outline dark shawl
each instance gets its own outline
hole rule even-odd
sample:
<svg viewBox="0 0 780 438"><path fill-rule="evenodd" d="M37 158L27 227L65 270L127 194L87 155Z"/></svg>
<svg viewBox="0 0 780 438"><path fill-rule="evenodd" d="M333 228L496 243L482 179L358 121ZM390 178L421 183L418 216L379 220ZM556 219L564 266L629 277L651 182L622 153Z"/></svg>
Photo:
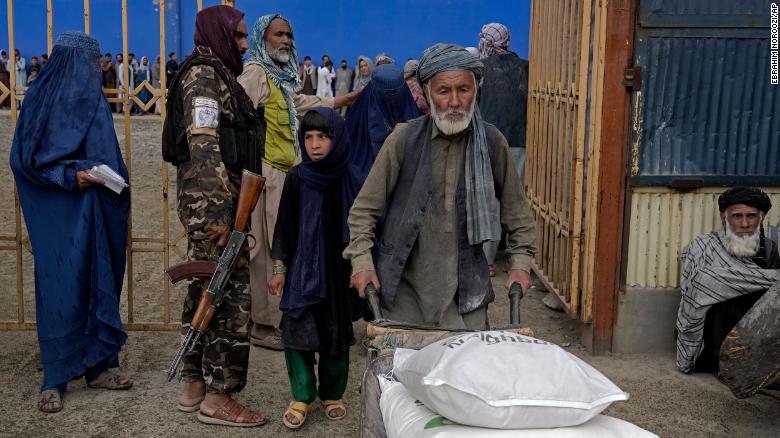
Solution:
<svg viewBox="0 0 780 438"><path fill-rule="evenodd" d="M352 149L350 153L350 161L361 170L361 182L365 179L385 140L397 123L414 119L420 116L420 112L404 79L403 71L397 66L393 64L384 64L375 68L372 73L371 80L366 86L358 99L347 115L346 124L346 130L352 144Z"/></svg>
<svg viewBox="0 0 780 438"><path fill-rule="evenodd" d="M244 13L230 6L219 5L202 9L196 16L194 42L196 46L206 46L211 48L214 53L227 67L236 78L243 72L243 62L241 52L236 42L235 33L238 25L244 17Z"/></svg>
<svg viewBox="0 0 780 438"><path fill-rule="evenodd" d="M515 148L525 148L525 142L528 86L528 61L520 58L513 52L495 54L482 60L484 67L484 76L478 99L479 107L483 120L492 124L498 128L505 137L510 147Z"/></svg>
<svg viewBox="0 0 780 438"><path fill-rule="evenodd" d="M83 374L85 370L108 358L111 367L119 366L116 358L127 337L120 319L119 304L125 265L130 197L128 188L119 195L101 186L79 191L75 178L76 172L98 164L106 164L127 179L128 175L117 141L111 111L101 89L101 73L96 57L87 56L88 50L56 44L38 78L26 93L12 145L10 160L34 254L35 270L37 328L44 374L44 388L62 384Z"/></svg>
<svg viewBox="0 0 780 438"><path fill-rule="evenodd" d="M342 241L349 242L349 234L347 219L349 210L359 190L358 170L349 162L350 138L345 134L343 118L331 108L319 107L312 109L325 117L329 122L334 136L332 149L326 157L319 161L312 161L307 154L304 143L304 131L300 130L299 139L302 161L297 167L297 172L301 180L300 197L300 217L297 249L288 273L284 292L281 299L280 308L294 318L300 317L308 306L324 301L327 296L326 255L323 215L323 192L337 184L341 184L342 214L343 220Z"/></svg>

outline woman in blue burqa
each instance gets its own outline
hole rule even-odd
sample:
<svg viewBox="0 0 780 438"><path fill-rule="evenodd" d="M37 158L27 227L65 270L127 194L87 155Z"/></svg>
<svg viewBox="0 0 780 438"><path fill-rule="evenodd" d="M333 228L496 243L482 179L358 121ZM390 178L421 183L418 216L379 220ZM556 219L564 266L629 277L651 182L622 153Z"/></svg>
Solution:
<svg viewBox="0 0 780 438"><path fill-rule="evenodd" d="M13 141L10 160L34 255L37 330L44 375L38 407L42 412L56 412L62 409L62 397L68 381L84 377L90 388L128 389L133 381L116 372L119 352L127 337L120 320L119 303L125 266L130 198L128 188L118 194L102 186L102 182L87 173L93 166L105 164L127 180L128 174L117 142L111 111L101 89L100 53L97 40L81 32L65 32L57 39L48 62L26 94Z"/></svg>
<svg viewBox="0 0 780 438"><path fill-rule="evenodd" d="M361 169L360 182L364 181L379 152L386 138L398 123L414 119L421 115L417 107L413 97L404 79L403 71L394 64L382 64L374 69L371 74L371 78L356 102L349 111L346 118L346 132L352 144L350 151L350 162Z"/></svg>

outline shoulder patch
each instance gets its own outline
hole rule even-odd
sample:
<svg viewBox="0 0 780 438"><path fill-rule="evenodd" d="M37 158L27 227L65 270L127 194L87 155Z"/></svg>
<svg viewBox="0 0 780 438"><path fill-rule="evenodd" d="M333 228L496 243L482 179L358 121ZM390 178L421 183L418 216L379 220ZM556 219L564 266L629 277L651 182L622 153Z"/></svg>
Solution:
<svg viewBox="0 0 780 438"><path fill-rule="evenodd" d="M219 103L214 99L206 97L195 97L193 101L194 102L195 118L195 128L218 128L219 124Z"/></svg>
<svg viewBox="0 0 780 438"><path fill-rule="evenodd" d="M209 65L201 64L194 67L194 72L197 76L209 79L213 79L216 78L216 73L213 67Z"/></svg>

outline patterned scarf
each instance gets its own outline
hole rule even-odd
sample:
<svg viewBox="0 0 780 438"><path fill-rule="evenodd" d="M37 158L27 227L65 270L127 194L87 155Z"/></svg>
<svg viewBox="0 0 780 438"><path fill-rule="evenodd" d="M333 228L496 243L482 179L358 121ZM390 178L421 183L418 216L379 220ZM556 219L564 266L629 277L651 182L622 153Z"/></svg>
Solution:
<svg viewBox="0 0 780 438"><path fill-rule="evenodd" d="M495 225L499 220L499 211L495 194L493 174L488 150L484 123L478 106L476 104L471 122L472 131L467 144L465 164L465 173L467 212L467 227L469 242L473 244L479 244L489 240L495 241L500 240L500 232L497 234ZM460 46L456 45L439 43L425 50L420 58L416 77L422 86L429 81L438 73L446 71L467 70L473 73L478 84L481 84L484 66L481 61Z"/></svg>
<svg viewBox="0 0 780 438"><path fill-rule="evenodd" d="M494 54L506 53L508 51L510 39L510 33L506 26L499 23L490 23L483 26L479 35L479 55L480 59L484 59Z"/></svg>
<svg viewBox="0 0 780 438"><path fill-rule="evenodd" d="M695 363L703 348L703 333L706 314L712 305L747 294L766 290L776 283L780 282L780 269L761 269L750 257L736 257L730 253L724 244L725 230L719 230L696 238L683 250L680 257L684 265L681 275L680 286L682 297L678 312L676 326L678 330L677 343L677 366L682 372L689 373L693 371Z"/></svg>
<svg viewBox="0 0 780 438"><path fill-rule="evenodd" d="M272 20L279 18L290 22L279 14L268 14L260 17L254 24L249 40L249 51L250 59L244 64L249 65L255 64L261 66L268 74L270 78L280 89L288 105L288 115L294 138L296 155L299 153L297 132L299 127L293 97L300 84L300 79L298 75L298 66L299 62L295 42L291 39L290 58L282 68L268 55L265 43L264 35Z"/></svg>

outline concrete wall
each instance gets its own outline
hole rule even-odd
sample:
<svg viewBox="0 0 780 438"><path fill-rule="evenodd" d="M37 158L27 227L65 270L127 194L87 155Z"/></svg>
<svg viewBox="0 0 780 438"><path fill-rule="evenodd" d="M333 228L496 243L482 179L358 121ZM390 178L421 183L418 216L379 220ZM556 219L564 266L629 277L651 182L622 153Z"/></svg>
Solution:
<svg viewBox="0 0 780 438"><path fill-rule="evenodd" d="M674 331L677 311L680 301L680 294L677 288L627 288L626 292L618 297L617 310L617 319L614 331L612 352L624 353L675 352L675 336Z"/></svg>

